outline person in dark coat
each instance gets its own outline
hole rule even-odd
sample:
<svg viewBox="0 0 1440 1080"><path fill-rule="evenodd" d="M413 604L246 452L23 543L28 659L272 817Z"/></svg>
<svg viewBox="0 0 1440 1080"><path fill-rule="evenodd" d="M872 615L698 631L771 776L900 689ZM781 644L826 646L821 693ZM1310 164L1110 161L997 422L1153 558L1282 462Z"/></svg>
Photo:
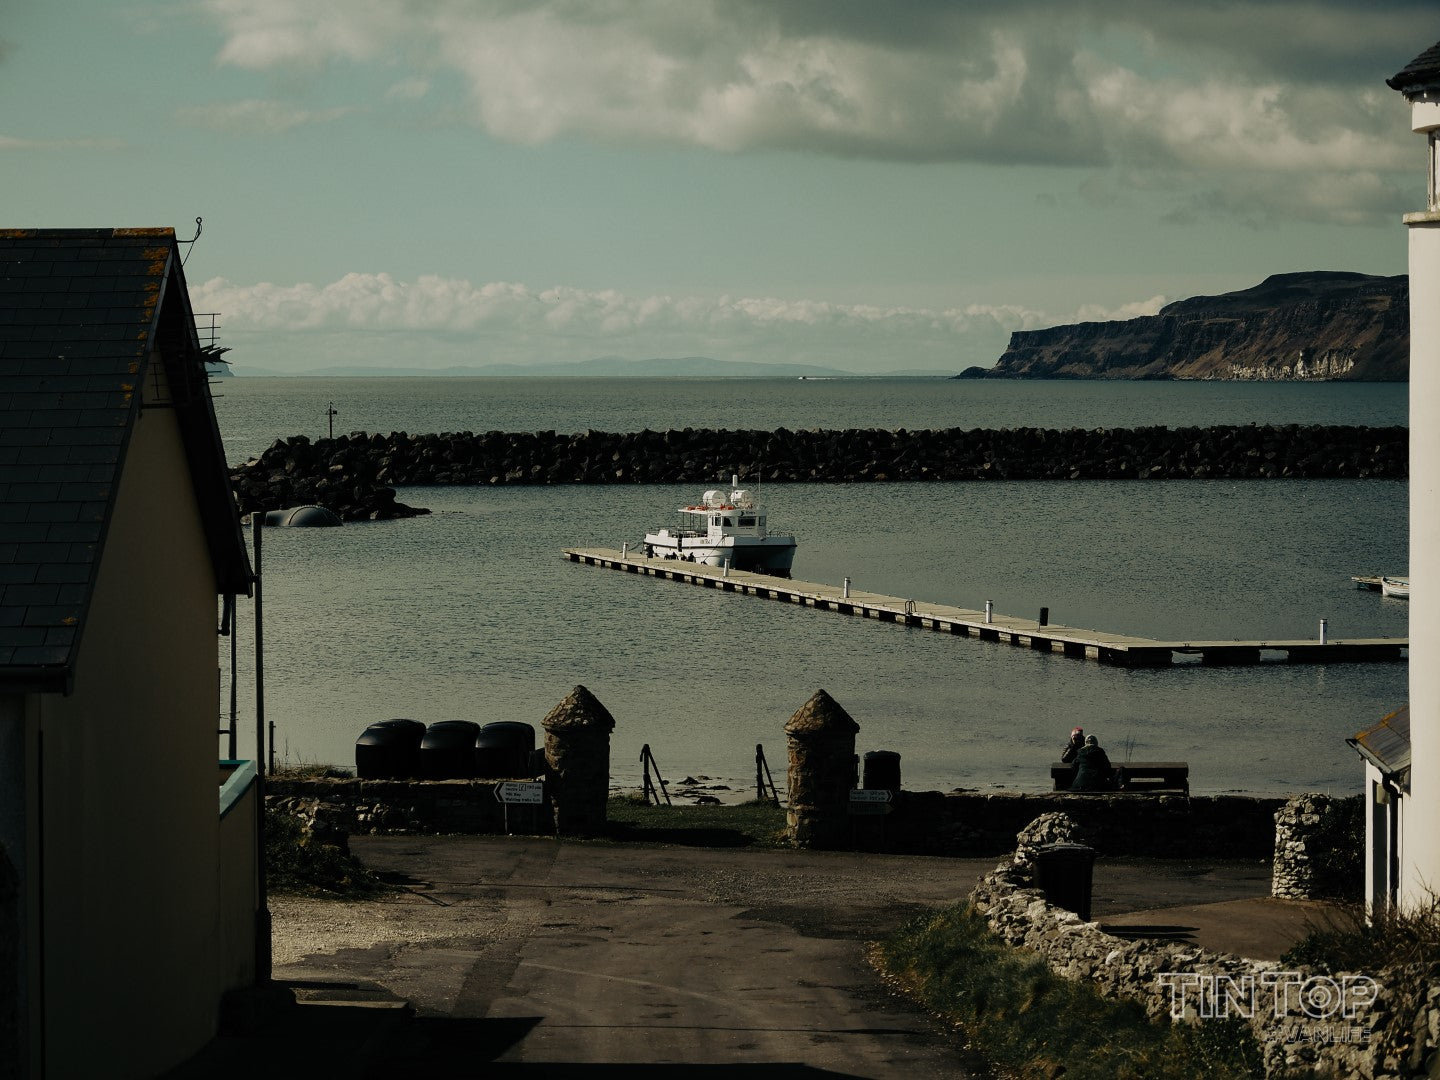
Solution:
<svg viewBox="0 0 1440 1080"><path fill-rule="evenodd" d="M1077 772L1070 788L1075 791L1101 791L1111 788L1113 770L1107 754L1098 744L1098 740L1093 734L1085 738L1084 744L1078 751L1076 757Z"/></svg>
<svg viewBox="0 0 1440 1080"><path fill-rule="evenodd" d="M1060 759L1062 763L1070 763L1074 761L1079 751L1084 744L1084 735L1083 728L1077 726L1073 728L1068 742L1063 749Z"/></svg>

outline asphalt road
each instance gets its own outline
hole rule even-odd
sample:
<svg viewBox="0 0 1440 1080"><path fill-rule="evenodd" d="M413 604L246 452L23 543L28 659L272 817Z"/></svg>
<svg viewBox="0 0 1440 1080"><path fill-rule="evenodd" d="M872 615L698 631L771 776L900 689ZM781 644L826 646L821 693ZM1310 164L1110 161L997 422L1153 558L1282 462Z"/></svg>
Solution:
<svg viewBox="0 0 1440 1080"><path fill-rule="evenodd" d="M332 1064L344 1056L345 1075L399 1077L655 1075L694 1074L926 1078L966 1076L966 1058L955 1036L914 1006L888 993L865 961L865 945L917 914L959 901L996 861L867 854L571 843L539 838L430 836L352 838L354 852L405 890L389 899L357 903L275 898L275 976L308 1003L289 1050L269 1048L265 1059L300 1061L306 1038L311 1058ZM1269 889L1269 870L1262 863L1102 860L1095 867L1095 913L1103 921L1131 911L1170 934L1212 933L1202 906L1214 904L1224 929L1245 923ZM385 1005L412 1002L417 1019L387 1028ZM343 1035L346 1014L351 1029L374 1029L363 1045ZM334 1018L335 1036L326 1044L315 1018ZM1189 904L1184 922L1154 911Z"/></svg>
<svg viewBox="0 0 1440 1080"><path fill-rule="evenodd" d="M411 1000L419 1016L382 1052L377 1073L402 1077L474 1065L477 1073L565 1074L624 1066L627 1073L688 1067L750 1073L761 1065L795 1075L945 1077L966 1075L957 1041L924 1013L885 991L865 961L863 945L916 913L955 902L995 860L954 860L855 854L596 845L491 837L366 837L351 841L357 856L408 888L394 900L343 905L300 900L274 902L277 980L300 984L302 996L382 995Z"/></svg>

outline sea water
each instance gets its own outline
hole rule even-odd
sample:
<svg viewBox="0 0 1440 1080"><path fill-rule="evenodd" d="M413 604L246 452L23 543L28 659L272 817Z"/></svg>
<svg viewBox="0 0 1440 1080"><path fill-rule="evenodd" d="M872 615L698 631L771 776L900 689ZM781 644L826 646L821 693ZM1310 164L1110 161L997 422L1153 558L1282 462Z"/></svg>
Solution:
<svg viewBox="0 0 1440 1080"><path fill-rule="evenodd" d="M355 737L378 718L539 721L575 684L585 684L616 716L611 768L617 783L638 783L640 747L648 743L667 776L752 777L756 744L783 775L785 719L822 686L860 723L857 750L898 750L907 788L1047 789L1048 765L1075 724L1097 735L1115 759L1188 759L1194 792L1358 791L1362 763L1343 741L1406 700L1404 663L1125 669L567 563L562 547L630 543L697 496L710 477L691 485L404 488L399 498L435 511L424 518L323 530L267 530L265 537L266 704L282 759L352 765ZM1355 589L1349 575L1405 571L1407 486L1393 481L1218 480L766 485L761 492L774 524L799 534L795 577L910 598L1034 618L1043 605L1054 623L1167 639L1314 638L1323 617L1333 638L1405 635L1406 603ZM409 431L825 427L1103 427L1232 423L1405 423L1405 387L1367 384L983 383L930 380L234 379L222 383L217 406L232 463L289 434L321 435L330 402L341 414L336 430ZM248 605L242 609L241 752L253 746Z"/></svg>

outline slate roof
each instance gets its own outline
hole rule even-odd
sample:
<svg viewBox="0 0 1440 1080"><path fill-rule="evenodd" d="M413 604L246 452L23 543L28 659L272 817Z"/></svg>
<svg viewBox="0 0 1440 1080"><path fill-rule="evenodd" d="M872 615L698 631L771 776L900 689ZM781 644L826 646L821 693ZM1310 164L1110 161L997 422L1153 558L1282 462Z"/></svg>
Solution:
<svg viewBox="0 0 1440 1080"><path fill-rule="evenodd" d="M1385 81L1391 88L1403 92L1414 92L1440 86L1440 41L1412 60L1403 70Z"/></svg>
<svg viewBox="0 0 1440 1080"><path fill-rule="evenodd" d="M154 350L162 356L190 466L194 490L222 593L249 594L250 570L228 481L174 232L164 229L0 229L0 684L13 689L68 689L128 440L141 404L141 388Z"/></svg>
<svg viewBox="0 0 1440 1080"><path fill-rule="evenodd" d="M1392 775L1408 767L1411 763L1410 724L1409 706L1405 705L1385 717L1374 726L1347 740L1360 754L1387 775Z"/></svg>

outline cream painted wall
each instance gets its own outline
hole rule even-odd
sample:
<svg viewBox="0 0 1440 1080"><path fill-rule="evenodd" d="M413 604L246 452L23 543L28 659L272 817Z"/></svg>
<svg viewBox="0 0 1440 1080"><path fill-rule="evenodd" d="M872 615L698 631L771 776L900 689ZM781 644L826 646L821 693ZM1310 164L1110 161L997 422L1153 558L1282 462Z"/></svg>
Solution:
<svg viewBox="0 0 1440 1080"><path fill-rule="evenodd" d="M215 735L218 714L215 580L195 504L174 413L167 408L144 409L134 430L78 656L74 694L39 698L45 830L44 888L45 1040L48 1077L150 1076L194 1053L215 1031L219 991L217 892L219 837Z"/></svg>
<svg viewBox="0 0 1440 1080"><path fill-rule="evenodd" d="M256 970L256 913L260 905L256 868L257 842L256 824L258 787L253 783L220 820L220 861L218 869L218 908L220 948L217 958L217 975L220 990L254 983Z"/></svg>

